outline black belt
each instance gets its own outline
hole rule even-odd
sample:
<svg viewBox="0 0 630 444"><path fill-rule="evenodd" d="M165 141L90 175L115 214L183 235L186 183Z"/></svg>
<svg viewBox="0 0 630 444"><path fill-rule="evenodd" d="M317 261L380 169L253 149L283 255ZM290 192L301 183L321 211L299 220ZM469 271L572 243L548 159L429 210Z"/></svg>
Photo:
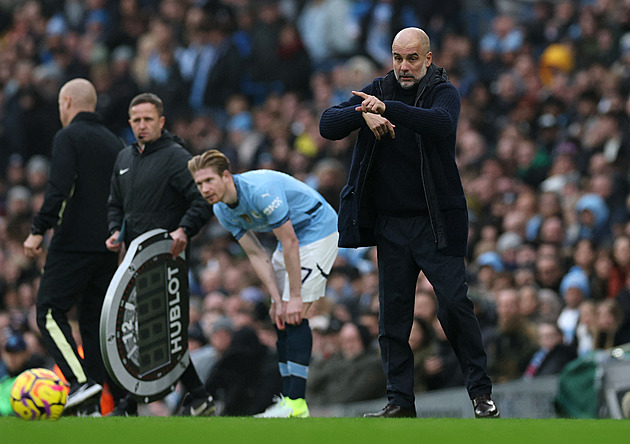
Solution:
<svg viewBox="0 0 630 444"><path fill-rule="evenodd" d="M318 209L322 206L322 202L318 202L316 205L307 211L306 210L306 214L311 215Z"/></svg>

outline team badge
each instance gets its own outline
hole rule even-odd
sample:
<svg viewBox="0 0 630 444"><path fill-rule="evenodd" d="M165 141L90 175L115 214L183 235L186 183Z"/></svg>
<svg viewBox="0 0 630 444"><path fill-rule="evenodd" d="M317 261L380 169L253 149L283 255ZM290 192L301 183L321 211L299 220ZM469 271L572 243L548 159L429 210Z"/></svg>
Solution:
<svg viewBox="0 0 630 444"><path fill-rule="evenodd" d="M250 216L246 214L242 214L238 216L245 220L246 223L251 224L252 222L252 220Z"/></svg>

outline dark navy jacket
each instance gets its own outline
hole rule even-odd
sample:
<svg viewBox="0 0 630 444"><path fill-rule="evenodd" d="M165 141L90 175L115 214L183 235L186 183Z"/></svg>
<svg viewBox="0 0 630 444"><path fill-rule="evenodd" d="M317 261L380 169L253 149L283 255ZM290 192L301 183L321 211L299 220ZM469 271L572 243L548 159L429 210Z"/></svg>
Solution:
<svg viewBox="0 0 630 444"><path fill-rule="evenodd" d="M428 68L425 80L421 84L414 108L392 99L398 86L393 70L383 77L377 78L361 91L376 96L386 104L386 110L383 116L396 126L405 126L416 131L416 145L409 148L421 150L421 175L424 188L436 246L444 255L463 256L467 253L468 217L466 201L455 157L456 132L461 104L459 92L448 80L445 70L432 65ZM353 131L359 129L347 182L341 193L338 225L340 247L350 247L371 246L375 244L374 231L376 213L371 206L371 196L365 196L366 183L370 181L370 173L374 151L379 144L372 132L365 123L361 113L354 110L363 100L356 95L347 101L324 111L320 121L320 133L325 139L338 140L346 137ZM392 177L401 187L405 187L406 177Z"/></svg>

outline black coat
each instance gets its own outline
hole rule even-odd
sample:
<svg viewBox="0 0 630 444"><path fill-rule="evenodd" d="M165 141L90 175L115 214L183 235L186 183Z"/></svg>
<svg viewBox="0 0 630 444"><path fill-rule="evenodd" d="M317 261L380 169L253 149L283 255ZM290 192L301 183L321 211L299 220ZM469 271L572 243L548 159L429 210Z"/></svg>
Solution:
<svg viewBox="0 0 630 444"><path fill-rule="evenodd" d="M390 71L386 76L377 78L361 91L385 101L386 110L383 116L393 124L412 128L416 133L416 147L421 153L421 174L426 196L436 246L444 255L463 256L467 253L468 217L466 201L455 157L456 132L461 103L459 92L449 81L444 69L430 65L425 76L426 86L419 89L414 108L392 100L398 87L394 72ZM365 184L370 181L370 171L373 154L378 142L372 132L365 123L360 112L354 110L362 102L361 98L354 96L347 101L324 111L320 121L320 133L325 139L336 140L344 138L353 131L359 129L347 183L340 195L339 218L339 247L371 246L375 244L374 229L376 215L374 209L370 207L370 196L364 196ZM405 177L394 177L401 187L405 184Z"/></svg>
<svg viewBox="0 0 630 444"><path fill-rule="evenodd" d="M58 131L54 138L52 152L49 181L46 187L43 205L32 223L32 232L41 233L54 226L55 231L50 245L50 249L81 252L107 252L105 241L109 235L107 220L107 204L113 167L117 155L123 147L123 143L101 123L100 119L95 113L79 112L68 126Z"/></svg>
<svg viewBox="0 0 630 444"><path fill-rule="evenodd" d="M170 232L180 227L184 228L188 236L194 236L212 216L212 209L199 192L187 167L187 162L192 156L183 146L181 140L164 129L159 139L145 146L143 153L140 153L136 144L126 147L118 156L114 169L108 206L109 231L121 230L125 220L124 239L127 244L144 232L157 228L163 228Z"/></svg>

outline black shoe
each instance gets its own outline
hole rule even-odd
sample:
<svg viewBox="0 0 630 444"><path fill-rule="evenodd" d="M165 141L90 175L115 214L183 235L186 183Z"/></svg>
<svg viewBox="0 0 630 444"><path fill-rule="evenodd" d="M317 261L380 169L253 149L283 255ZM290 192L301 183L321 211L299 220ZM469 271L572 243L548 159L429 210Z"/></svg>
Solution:
<svg viewBox="0 0 630 444"><path fill-rule="evenodd" d="M413 410L406 409L396 405L388 404L381 411L374 413L368 413L364 414L364 417L369 418L415 418L417 417L415 409Z"/></svg>
<svg viewBox="0 0 630 444"><path fill-rule="evenodd" d="M485 394L477 397L473 400L474 413L476 418L500 418L500 413L494 402L491 398L489 394Z"/></svg>
<svg viewBox="0 0 630 444"><path fill-rule="evenodd" d="M196 417L207 416L214 416L216 412L216 407L212 396L205 397L193 398L189 393L184 397L183 404L182 416L192 416Z"/></svg>
<svg viewBox="0 0 630 444"><path fill-rule="evenodd" d="M77 406L74 414L78 417L100 417L102 416L100 408L100 399L92 398L94 400L89 402L85 402Z"/></svg>
<svg viewBox="0 0 630 444"><path fill-rule="evenodd" d="M73 383L68 394L66 403L65 408L71 408L79 405L85 402L102 391L102 386L94 381L90 379L84 383Z"/></svg>
<svg viewBox="0 0 630 444"><path fill-rule="evenodd" d="M123 397L118 403L112 411L105 416L119 417L138 416L138 405L136 401L131 399L128 397Z"/></svg>

